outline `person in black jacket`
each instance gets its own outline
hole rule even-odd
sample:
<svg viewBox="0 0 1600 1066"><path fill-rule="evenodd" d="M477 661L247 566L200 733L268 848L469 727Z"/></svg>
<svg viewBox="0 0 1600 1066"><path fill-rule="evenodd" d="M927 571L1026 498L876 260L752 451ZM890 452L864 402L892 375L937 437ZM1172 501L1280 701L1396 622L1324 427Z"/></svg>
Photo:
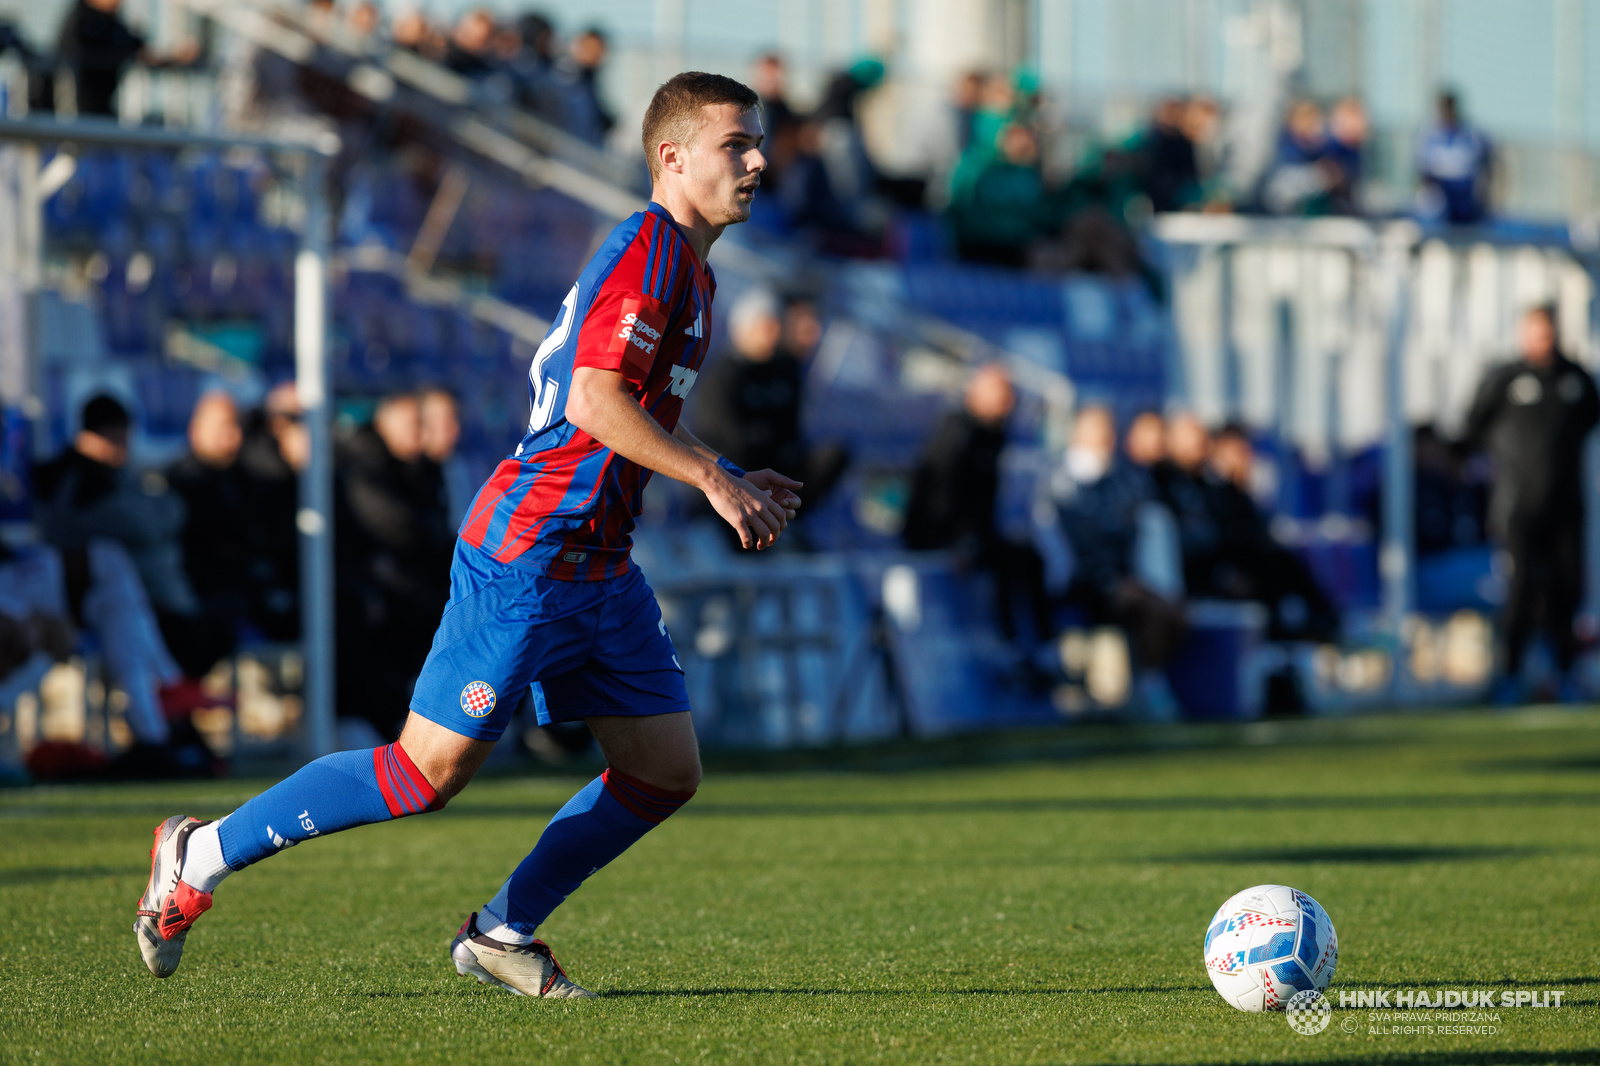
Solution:
<svg viewBox="0 0 1600 1066"><path fill-rule="evenodd" d="M700 436L709 446L737 459L749 469L803 470L805 448L801 427L804 365L781 346L783 331L780 304L773 293L759 289L741 296L729 314L730 357L711 364L698 387L695 425Z"/></svg>
<svg viewBox="0 0 1600 1066"><path fill-rule="evenodd" d="M1501 630L1501 677L1496 696L1505 701L1516 700L1526 644L1537 629L1549 637L1559 669L1567 676L1576 654L1573 620L1583 594L1583 541L1582 444L1600 418L1600 396L1589 374L1558 351L1554 308L1538 307L1524 313L1519 330L1520 359L1489 371L1479 388L1466 421L1465 443L1488 451L1494 469L1489 508L1489 533L1509 557L1511 575ZM1569 678L1563 681L1563 697L1573 695Z"/></svg>
<svg viewBox="0 0 1600 1066"><path fill-rule="evenodd" d="M340 716L366 718L385 738L396 735L409 707L411 685L420 670L449 593L449 563L454 534L438 482L424 464L420 403L412 394L386 396L376 407L372 422L341 442L336 454L335 541L337 576L338 691Z"/></svg>
<svg viewBox="0 0 1600 1066"><path fill-rule="evenodd" d="M1232 423L1218 431L1211 454L1211 499L1219 537L1219 547L1212 578L1212 593L1226 599L1259 601L1269 609L1269 637L1275 641L1333 641L1339 636L1339 614L1303 561L1271 535L1269 522L1250 491L1256 456L1247 429Z"/></svg>
<svg viewBox="0 0 1600 1066"><path fill-rule="evenodd" d="M1018 638L1017 617L1024 608L1031 616L1036 639L1048 638L1051 624L1043 589L1043 561L1031 545L1011 541L1000 532L996 521L1000 460L1007 441L1007 426L1015 405L1015 393L1008 373L994 363L977 369L968 383L961 406L947 414L925 446L912 478L902 539L908 550L952 550L965 564L991 572L999 588L998 619L1002 633L1009 639Z"/></svg>
<svg viewBox="0 0 1600 1066"><path fill-rule="evenodd" d="M1169 212L1193 205L1200 199L1200 173L1195 145L1185 130L1186 101L1173 97L1160 101L1140 148L1142 168L1141 183L1154 211Z"/></svg>
<svg viewBox="0 0 1600 1066"><path fill-rule="evenodd" d="M953 549L974 558L982 553L1000 537L995 520L995 506L998 493L1000 457L1006 443L1008 422L1015 405L1015 395L1007 372L996 364L978 369L966 387L962 405L946 415L924 448L911 483L903 535L905 546L913 551Z"/></svg>
<svg viewBox="0 0 1600 1066"><path fill-rule="evenodd" d="M169 487L187 503L182 535L185 570L199 602L199 610L181 630L168 626L167 641L186 676L202 677L235 648L238 622L248 614L250 603L250 529L254 523L246 478L238 463L243 437L236 405L229 395L221 391L203 394L193 410L188 430L190 450L166 471Z"/></svg>
<svg viewBox="0 0 1600 1066"><path fill-rule="evenodd" d="M69 10L59 35L58 54L60 62L73 73L76 112L81 115L115 116L115 93L129 65L138 60L149 66L186 65L194 60L198 50L193 42L186 43L167 58L158 58L148 51L145 40L122 21L119 12L122 0L77 0Z"/></svg>
<svg viewBox="0 0 1600 1066"><path fill-rule="evenodd" d="M81 428L67 449L34 469L33 482L35 510L42 540L64 551L78 550L100 537L119 541L135 565L145 588L166 629L170 620L190 618L198 613L198 603L184 568L181 533L185 518L185 503L158 477L139 477L128 469L131 420L128 410L112 396L96 395L83 406Z"/></svg>
<svg viewBox="0 0 1600 1066"><path fill-rule="evenodd" d="M1215 583L1215 569L1221 550L1221 535L1218 525L1215 502L1216 478L1208 468L1213 442L1208 428L1193 413L1179 413L1170 420L1166 437L1166 456L1153 464L1152 473L1161 501L1172 512L1177 524L1182 555L1185 588L1190 598L1200 599L1221 595Z"/></svg>
<svg viewBox="0 0 1600 1066"><path fill-rule="evenodd" d="M1065 483L1057 488L1059 525L1073 553L1073 571L1065 599L1085 611L1094 624L1114 624L1126 634L1136 675L1134 696L1146 714L1161 721L1177 714L1176 702L1162 672L1185 633L1183 603L1169 599L1146 584L1134 564L1143 508L1158 499L1151 466L1161 447L1158 422L1141 415L1139 432L1130 434L1127 455L1118 457L1115 419L1109 408L1090 404L1078 411L1064 460Z"/></svg>
<svg viewBox="0 0 1600 1066"><path fill-rule="evenodd" d="M713 362L696 388L694 416L697 434L711 447L746 464L747 468L792 470L807 487L807 510L814 511L837 483L849 462L848 449L836 442L808 443L803 432L806 365L821 337L821 323L811 302L794 298L781 308L774 293L757 289L742 296L730 312L729 327L732 349L728 357Z"/></svg>
<svg viewBox="0 0 1600 1066"><path fill-rule="evenodd" d="M246 479L249 502L251 619L270 641L296 641L300 636L299 533L297 528L298 480L310 460L309 436L294 381L283 382L269 390L260 409L248 414L238 463Z"/></svg>

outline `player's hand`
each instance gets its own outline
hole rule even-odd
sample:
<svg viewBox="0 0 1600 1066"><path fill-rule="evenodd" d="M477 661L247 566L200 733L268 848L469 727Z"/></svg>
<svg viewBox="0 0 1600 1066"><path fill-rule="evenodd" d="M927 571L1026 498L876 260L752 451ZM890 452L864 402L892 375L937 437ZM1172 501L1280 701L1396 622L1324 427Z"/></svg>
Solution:
<svg viewBox="0 0 1600 1066"><path fill-rule="evenodd" d="M772 498L770 494L744 479L736 478L720 470L706 489L707 498L713 508L738 533L743 548L764 549L772 544L787 524L788 514Z"/></svg>
<svg viewBox="0 0 1600 1066"><path fill-rule="evenodd" d="M788 522L794 519L801 504L801 499L794 491L803 487L803 483L793 480L770 469L764 469L747 473L744 479L757 488L767 492L778 506L784 509Z"/></svg>

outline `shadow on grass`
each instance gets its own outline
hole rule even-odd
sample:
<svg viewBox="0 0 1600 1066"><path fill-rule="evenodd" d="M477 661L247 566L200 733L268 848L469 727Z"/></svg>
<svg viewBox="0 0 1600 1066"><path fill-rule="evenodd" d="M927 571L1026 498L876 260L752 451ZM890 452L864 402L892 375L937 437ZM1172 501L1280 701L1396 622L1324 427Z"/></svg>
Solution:
<svg viewBox="0 0 1600 1066"><path fill-rule="evenodd" d="M1434 988L1467 990L1480 988L1539 989L1560 989L1570 986L1600 985L1600 976L1569 976L1558 978L1508 978L1493 980L1464 978L1427 980L1399 979L1384 981L1364 981L1338 982L1334 991L1364 991L1390 989L1415 989ZM1336 999L1333 993L1329 993L1330 999Z"/></svg>
<svg viewBox="0 0 1600 1066"><path fill-rule="evenodd" d="M136 867L90 866L86 867L26 867L11 869L0 869L0 888L72 880L94 880L109 877L139 876L149 871Z"/></svg>
<svg viewBox="0 0 1600 1066"><path fill-rule="evenodd" d="M1583 755L1567 755L1544 758L1530 758L1511 760L1492 760L1472 763L1470 769L1480 772L1524 773L1600 773L1600 753L1591 753Z"/></svg>
<svg viewBox="0 0 1600 1066"><path fill-rule="evenodd" d="M749 805L725 805L710 803L698 808L690 804L682 810L709 816L848 814L947 814L968 811L981 813L1084 812L1128 813L1182 811L1261 812L1265 804L1273 810L1390 810L1501 806L1536 806L1557 805L1600 806L1600 793L1538 792L1517 792L1500 794L1436 794L1359 795L1209 796L1046 797L1026 799L950 800Z"/></svg>
<svg viewBox="0 0 1600 1066"><path fill-rule="evenodd" d="M221 817L250 797L242 796L230 805L211 803L200 804L182 800L142 803L118 803L95 799L80 802L65 800L47 803L30 803L10 805L0 804L0 821L13 820L25 821L50 818L91 816L101 818L135 817L161 820L172 815L175 807L185 807L198 817ZM83 794L89 796L95 789L116 787L114 783L72 786L84 790Z"/></svg>
<svg viewBox="0 0 1600 1066"><path fill-rule="evenodd" d="M982 988L967 989L819 988L722 987L663 989L612 989L603 993L604 998L623 997L698 998L732 996L816 997L841 996L849 997L872 996L910 997L921 996L982 996L1009 997L1170 993L1212 991L1209 985L1132 986L1121 987L1004 989Z"/></svg>
<svg viewBox="0 0 1600 1066"><path fill-rule="evenodd" d="M1417 845L1365 845L1285 848L1234 849L1222 851L1182 854L1150 858L1151 862L1248 864L1255 863L1394 865L1441 862L1484 861L1535 856L1546 853L1543 849L1506 847L1448 847Z"/></svg>
<svg viewBox="0 0 1600 1066"><path fill-rule="evenodd" d="M1585 1048L1562 1051L1502 1050L1468 1051L1458 1049L1404 1053L1378 1052L1371 1054L1338 1054L1325 1057L1297 1057L1282 1060L1314 1066L1532 1066L1571 1066L1600 1063L1600 1048ZM1238 1066L1242 1063L1264 1061L1259 1059L1245 1060L1195 1060L1194 1066Z"/></svg>

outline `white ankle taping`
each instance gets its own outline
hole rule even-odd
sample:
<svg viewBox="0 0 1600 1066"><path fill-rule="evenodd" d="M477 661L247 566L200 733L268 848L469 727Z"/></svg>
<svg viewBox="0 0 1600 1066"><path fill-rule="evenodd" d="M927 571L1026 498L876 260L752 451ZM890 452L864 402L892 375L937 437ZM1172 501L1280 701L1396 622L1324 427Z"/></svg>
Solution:
<svg viewBox="0 0 1600 1066"><path fill-rule="evenodd" d="M486 906L478 912L477 926L478 932L500 942L514 944L529 944L536 938L535 934L519 932L504 923L503 919Z"/></svg>
<svg viewBox="0 0 1600 1066"><path fill-rule="evenodd" d="M198 891L206 893L213 892L216 886L233 871L223 859L218 830L225 818L201 827L190 834L186 847L180 878Z"/></svg>

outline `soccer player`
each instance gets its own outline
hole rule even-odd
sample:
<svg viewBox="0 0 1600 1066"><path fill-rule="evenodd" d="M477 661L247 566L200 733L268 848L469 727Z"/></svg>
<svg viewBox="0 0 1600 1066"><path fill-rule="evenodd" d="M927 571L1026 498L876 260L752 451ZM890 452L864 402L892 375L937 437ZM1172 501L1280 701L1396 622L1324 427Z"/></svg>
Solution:
<svg viewBox="0 0 1600 1066"><path fill-rule="evenodd" d="M465 786L486 758L530 683L541 723L584 719L607 757L608 769L569 800L495 896L464 923L450 948L458 972L522 995L568 997L592 995L570 980L535 930L574 889L691 799L702 775L683 677L653 593L629 557L630 533L652 471L698 487L749 549L770 547L800 505L799 484L769 469L746 474L679 425L681 405L696 381L709 341L714 281L705 256L726 226L747 220L765 163L756 93L725 76L690 72L660 86L643 118L643 141L653 182L651 204L616 227L572 287L530 367L531 417L524 440L479 491L461 527L451 572L452 592L412 698L410 716L395 744L323 756L215 823L174 815L155 829L151 874L133 929L146 965L159 978L177 970L187 930L212 904L212 892L224 877L302 841L357 826L437 810Z"/></svg>

